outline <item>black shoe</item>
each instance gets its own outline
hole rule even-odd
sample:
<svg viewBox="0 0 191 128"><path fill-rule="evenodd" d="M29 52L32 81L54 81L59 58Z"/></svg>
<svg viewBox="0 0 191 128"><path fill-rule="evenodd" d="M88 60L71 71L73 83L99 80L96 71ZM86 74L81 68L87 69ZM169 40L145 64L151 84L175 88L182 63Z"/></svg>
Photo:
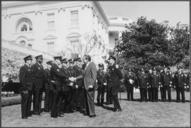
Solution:
<svg viewBox="0 0 191 128"><path fill-rule="evenodd" d="M27 117L22 117L22 119L27 119Z"/></svg>
<svg viewBox="0 0 191 128"><path fill-rule="evenodd" d="M95 118L97 116L95 115L89 115L90 118Z"/></svg>

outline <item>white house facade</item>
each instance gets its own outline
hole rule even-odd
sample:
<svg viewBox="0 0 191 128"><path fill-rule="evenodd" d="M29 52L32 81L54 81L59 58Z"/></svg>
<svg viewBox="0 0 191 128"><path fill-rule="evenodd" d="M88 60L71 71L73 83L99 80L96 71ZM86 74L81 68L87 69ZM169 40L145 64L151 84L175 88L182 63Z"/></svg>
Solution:
<svg viewBox="0 0 191 128"><path fill-rule="evenodd" d="M22 47L25 49L39 51L36 53L42 53L46 56L52 56L56 55L61 52L67 57L71 57L71 53L76 53L81 55L86 54L90 54L95 58L101 55L106 54L107 49L106 49L109 42L108 39L108 30L109 22L100 5L99 2L89 1L80 2L76 1L71 2L71 1L66 2L58 1L57 2L45 1L41 2L41 1L28 2L20 1L22 2L16 1L18 2L2 2L2 46L11 48L15 51L14 47ZM12 48L10 44L14 44ZM19 51L19 48L15 49Z"/></svg>
<svg viewBox="0 0 191 128"><path fill-rule="evenodd" d="M79 56L83 56L85 54L90 54L94 60L98 63L103 62L103 56L106 56L108 54L108 50L113 48L115 39L119 37L121 32L124 30L124 24L129 22L129 19L108 19L98 1L94 1L32 1L24 2L26 1L16 1L12 2L2 2L2 46L9 49L34 55L34 56L40 53L44 55L45 58L52 59L53 56L60 54L68 58L69 58L74 54L79 54Z"/></svg>

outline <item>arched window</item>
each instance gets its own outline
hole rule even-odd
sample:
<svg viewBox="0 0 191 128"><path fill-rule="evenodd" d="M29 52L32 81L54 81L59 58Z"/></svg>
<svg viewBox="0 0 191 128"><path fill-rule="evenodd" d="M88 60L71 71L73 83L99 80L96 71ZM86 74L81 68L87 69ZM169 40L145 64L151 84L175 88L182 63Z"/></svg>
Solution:
<svg viewBox="0 0 191 128"><path fill-rule="evenodd" d="M31 20L27 18L22 18L20 19L19 19L16 25L16 32L28 32L33 30L33 28Z"/></svg>
<svg viewBox="0 0 191 128"><path fill-rule="evenodd" d="M25 45L26 43L26 41L25 40L21 40L20 43L21 45Z"/></svg>

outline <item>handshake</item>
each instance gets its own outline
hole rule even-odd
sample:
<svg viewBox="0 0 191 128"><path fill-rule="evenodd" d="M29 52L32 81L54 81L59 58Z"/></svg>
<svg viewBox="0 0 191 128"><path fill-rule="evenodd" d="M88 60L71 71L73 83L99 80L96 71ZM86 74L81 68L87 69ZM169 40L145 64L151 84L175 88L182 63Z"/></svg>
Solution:
<svg viewBox="0 0 191 128"><path fill-rule="evenodd" d="M69 80L73 82L77 80L76 79L75 77L69 77Z"/></svg>

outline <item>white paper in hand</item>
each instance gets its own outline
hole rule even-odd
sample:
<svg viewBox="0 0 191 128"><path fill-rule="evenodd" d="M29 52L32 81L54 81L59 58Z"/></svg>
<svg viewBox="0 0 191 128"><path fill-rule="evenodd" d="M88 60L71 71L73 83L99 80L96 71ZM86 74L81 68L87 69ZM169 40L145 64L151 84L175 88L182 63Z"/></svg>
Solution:
<svg viewBox="0 0 191 128"><path fill-rule="evenodd" d="M129 79L130 84L133 84L135 82L131 79Z"/></svg>

